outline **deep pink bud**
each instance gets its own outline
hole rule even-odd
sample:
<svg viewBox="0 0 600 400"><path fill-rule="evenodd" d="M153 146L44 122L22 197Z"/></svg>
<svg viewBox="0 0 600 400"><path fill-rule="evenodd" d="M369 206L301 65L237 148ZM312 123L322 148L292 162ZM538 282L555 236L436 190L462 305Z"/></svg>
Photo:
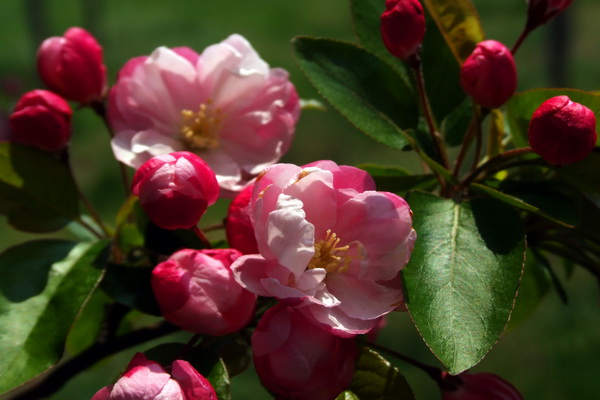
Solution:
<svg viewBox="0 0 600 400"><path fill-rule="evenodd" d="M138 352L131 361L122 377L114 384L103 388L94 395L91 400L217 400L217 396L211 384L186 361L177 360L172 363L171 374L167 373L157 362L147 360L144 354Z"/></svg>
<svg viewBox="0 0 600 400"><path fill-rule="evenodd" d="M106 68L103 62L102 49L94 37L87 31L81 28L74 27L67 30L63 37L50 37L43 42L38 50L37 57L37 65L40 76L49 89L68 99L85 104L102 99L106 88Z"/></svg>
<svg viewBox="0 0 600 400"><path fill-rule="evenodd" d="M185 152L175 152L154 157L143 164L135 173L132 185L132 193L140 198L140 204L154 224L165 229L189 229L196 225L208 206L214 204L218 198L219 188L214 172L202 159L193 153Z"/></svg>
<svg viewBox="0 0 600 400"><path fill-rule="evenodd" d="M582 105L572 101L566 96L557 96L544 101L533 114L529 125L528 136L530 146L535 152L551 164L560 165L570 164L583 159L591 152L597 142L596 119L593 111Z"/></svg>
<svg viewBox="0 0 600 400"><path fill-rule="evenodd" d="M516 89L517 85L517 72L513 57L510 50L501 43L493 40L488 40L479 43L462 65L460 75L460 82L463 89L468 95L472 97L475 103L487 108L496 108L501 106L512 96Z"/></svg>
<svg viewBox="0 0 600 400"><path fill-rule="evenodd" d="M506 381L496 375L489 373L464 373L457 376L452 376L443 372L443 377L449 387L442 388L442 400L523 400L523 398L516 388Z"/></svg>
<svg viewBox="0 0 600 400"><path fill-rule="evenodd" d="M187 331L218 336L238 331L245 327L253 317L257 296L242 288L235 280L230 268L231 263L243 254L233 249L196 250L184 249L173 254L168 260L157 265L152 272L152 287L165 319Z"/></svg>
<svg viewBox="0 0 600 400"><path fill-rule="evenodd" d="M301 313L280 303L267 311L260 320L251 340L256 371L264 386L278 395L277 399L312 400L332 400L349 385L353 375L356 352L354 340L339 337L320 329L304 318Z"/></svg>
<svg viewBox="0 0 600 400"><path fill-rule="evenodd" d="M406 61L412 56L416 54L424 38L426 26L424 12L421 3L417 0L386 0L386 9L381 16L381 33L383 41L386 47L391 54Z"/></svg>
<svg viewBox="0 0 600 400"><path fill-rule="evenodd" d="M571 4L573 0L528 0L528 13L526 27L530 30L535 28L547 22L562 12Z"/></svg>
<svg viewBox="0 0 600 400"><path fill-rule="evenodd" d="M230 246L238 250L244 254L254 254L259 253L257 242L255 237L254 230L250 217L250 203L252 196L254 184L248 186L243 190L234 198L229 207L226 223L226 234L227 240Z"/></svg>
<svg viewBox="0 0 600 400"><path fill-rule="evenodd" d="M9 117L10 129L10 140L15 142L34 146L46 151L53 152L58 151L65 147L70 138L71 132L71 123L72 111L68 103L61 97L51 92L44 90L34 90L23 95L17 103L13 112Z"/></svg>

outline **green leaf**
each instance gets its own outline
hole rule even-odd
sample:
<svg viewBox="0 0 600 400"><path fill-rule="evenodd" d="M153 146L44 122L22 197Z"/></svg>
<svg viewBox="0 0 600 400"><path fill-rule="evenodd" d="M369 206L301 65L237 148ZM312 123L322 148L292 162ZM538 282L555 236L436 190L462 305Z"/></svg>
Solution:
<svg viewBox="0 0 600 400"><path fill-rule="evenodd" d="M70 355L76 355L89 347L95 343L104 321L106 308L110 302L110 298L104 294L101 290L97 290L93 294L83 309L69 333L66 344L66 348Z"/></svg>
<svg viewBox="0 0 600 400"><path fill-rule="evenodd" d="M443 134L448 145L453 146L457 146L462 144L466 132L469 126L473 116L473 106L470 98L466 97L457 107L446 116L442 122L440 129Z"/></svg>
<svg viewBox="0 0 600 400"><path fill-rule="evenodd" d="M600 174L597 172L600 171L600 153L591 153L588 157L581 161L561 167L556 167L554 168L561 178L576 188L580 190L583 195L600 209Z"/></svg>
<svg viewBox="0 0 600 400"><path fill-rule="evenodd" d="M452 200L421 192L412 192L408 199L413 212L413 222L418 238L409 263L403 271L408 309L413 320L421 335L432 351L448 369L451 374L457 374L477 364L497 341L505 328L513 307L522 272L525 253L525 243L523 230L517 212L496 199L481 199L457 204Z"/></svg>
<svg viewBox="0 0 600 400"><path fill-rule="evenodd" d="M161 316L158 304L154 296L151 286L151 280L152 268L148 267L132 267L127 265L113 264L109 264L104 278L101 285L103 291L112 298L120 303L147 314Z"/></svg>
<svg viewBox="0 0 600 400"><path fill-rule="evenodd" d="M407 87L402 77L378 57L357 45L335 40L304 37L297 37L292 41L297 62L304 73L325 99L350 122L363 132L379 142L389 147L401 150L411 143L411 139L407 131L416 127L418 119L418 109L411 89Z"/></svg>
<svg viewBox="0 0 600 400"><path fill-rule="evenodd" d="M67 165L53 155L29 146L7 143L0 143L0 214L6 215L9 223L17 229L32 232L42 233L55 231L65 226L70 222L79 218L78 197L77 188Z"/></svg>
<svg viewBox="0 0 600 400"><path fill-rule="evenodd" d="M455 0L451 1L443 0L423 0L426 6L430 15L437 25L457 60L461 65L471 53L477 44L485 39L485 35L476 11L470 0Z"/></svg>
<svg viewBox="0 0 600 400"><path fill-rule="evenodd" d="M212 349L204 348L198 346L189 351L182 357L182 352L185 348L185 345L181 343L164 343L144 352L148 359L156 361L164 367L170 366L172 362L178 359L184 359L190 363L197 371L209 381L215 390L218 400L231 400L229 375L223 362Z"/></svg>
<svg viewBox="0 0 600 400"><path fill-rule="evenodd" d="M528 146L528 128L531 117L535 110L546 100L555 96L564 95L568 96L571 100L582 104L591 109L597 116L600 112L600 95L594 93L571 89L534 89L514 95L505 105L506 115L512 134L513 141L517 147L524 147ZM600 130L600 119L597 119L597 130Z"/></svg>
<svg viewBox="0 0 600 400"><path fill-rule="evenodd" d="M399 370L379 354L373 350L367 347L362 347L356 363L354 375L349 388L351 392L355 394L360 400L414 400L414 395L411 388L405 378L400 374Z"/></svg>
<svg viewBox="0 0 600 400"><path fill-rule="evenodd" d="M335 400L360 400L355 394L350 391L344 391L337 396Z"/></svg>
<svg viewBox="0 0 600 400"><path fill-rule="evenodd" d="M491 187L476 183L472 183L471 187L487 194L503 202L512 206L535 214L548 220L567 228L574 228L574 226L558 219L535 206L526 202L519 198L502 192Z"/></svg>
<svg viewBox="0 0 600 400"><path fill-rule="evenodd" d="M365 48L371 51L385 61L397 71L407 86L413 90L413 83L410 68L400 59L392 55L386 48L381 38L380 21L380 17L385 9L385 2L378 0L350 0L350 7L354 30L360 44Z"/></svg>
<svg viewBox="0 0 600 400"><path fill-rule="evenodd" d="M25 243L8 249L0 255L0 351L2 358L0 365L0 393L5 392L37 376L58 362L62 356L68 332L99 281L108 255L107 242L81 243L59 240L40 240Z"/></svg>
<svg viewBox="0 0 600 400"><path fill-rule="evenodd" d="M366 171L374 178L378 191L384 191L396 193L404 193L409 190L418 189L426 190L431 190L437 186L437 182L435 178L432 174L414 175L408 171L400 167L382 166L371 164L364 164L356 166Z"/></svg>

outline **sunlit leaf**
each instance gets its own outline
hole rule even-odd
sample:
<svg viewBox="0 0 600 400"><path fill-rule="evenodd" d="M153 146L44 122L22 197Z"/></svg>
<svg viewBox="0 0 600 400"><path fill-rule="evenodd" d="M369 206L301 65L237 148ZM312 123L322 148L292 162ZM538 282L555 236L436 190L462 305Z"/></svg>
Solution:
<svg viewBox="0 0 600 400"><path fill-rule="evenodd" d="M79 217L78 193L77 188L67 165L55 156L29 146L0 142L0 214L6 215L9 223L16 228L25 231L42 233L56 231Z"/></svg>
<svg viewBox="0 0 600 400"><path fill-rule="evenodd" d="M0 366L0 393L7 391L37 376L58 362L63 355L64 347L68 332L99 281L107 258L107 242L81 243L59 240L40 240L25 243L8 249L0 255L0 338L0 353L3 357Z"/></svg>
<svg viewBox="0 0 600 400"><path fill-rule="evenodd" d="M423 0L431 16L444 36L450 47L454 55L460 64L469 56L477 44L485 39L485 35L476 11L470 0L455 0L451 1L443 0Z"/></svg>
<svg viewBox="0 0 600 400"><path fill-rule="evenodd" d="M408 198L413 214L413 222L418 238L409 263L403 271L406 288L407 306L414 322L426 343L452 374L457 374L477 364L498 340L508 322L518 288L523 267L525 252L524 232L517 214L512 208L495 199L483 199L459 203L427 193L413 192Z"/></svg>
<svg viewBox="0 0 600 400"><path fill-rule="evenodd" d="M403 149L411 142L407 131L416 128L418 117L418 109L412 92L406 85L402 78L391 67L376 56L363 48L353 44L334 40L305 37L296 37L293 42L296 58L301 69L324 98L351 123L366 134L384 145L396 149Z"/></svg>

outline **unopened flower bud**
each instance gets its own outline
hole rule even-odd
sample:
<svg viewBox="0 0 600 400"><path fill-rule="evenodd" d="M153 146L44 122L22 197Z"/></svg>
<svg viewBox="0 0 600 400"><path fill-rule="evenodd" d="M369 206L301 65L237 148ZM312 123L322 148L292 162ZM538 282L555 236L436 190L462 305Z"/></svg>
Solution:
<svg viewBox="0 0 600 400"><path fill-rule="evenodd" d="M531 30L547 22L562 12L571 4L573 0L528 0L528 11L526 27Z"/></svg>
<svg viewBox="0 0 600 400"><path fill-rule="evenodd" d="M193 153L185 152L174 152L169 154L154 157L143 164L135 173L132 185L132 193L139 197L141 205L153 223L164 229L188 229L193 227L197 224L209 205L214 204L218 198L219 188L214 172L202 159Z"/></svg>
<svg viewBox="0 0 600 400"><path fill-rule="evenodd" d="M456 376L452 376L446 373L443 373L444 382L448 384L442 388L442 400L523 400L523 398L516 388L508 382L494 374L488 373L464 373Z"/></svg>
<svg viewBox="0 0 600 400"><path fill-rule="evenodd" d="M68 103L61 97L51 92L44 90L34 90L23 95L17 103L13 112L9 117L10 129L9 140L18 143L34 146L45 151L54 152L58 151L65 147L70 138L71 132L71 123L72 111Z"/></svg>
<svg viewBox="0 0 600 400"><path fill-rule="evenodd" d="M515 92L517 85L517 72L514 60L510 50L501 43L493 40L487 40L477 44L470 56L466 59L461 68L460 75L460 82L463 89L476 103L483 107L490 108L497 108L504 104Z"/></svg>
<svg viewBox="0 0 600 400"><path fill-rule="evenodd" d="M74 27L67 30L63 37L50 37L43 42L38 50L37 57L37 65L40 76L49 89L68 99L85 104L102 99L106 88L106 68L103 62L102 49L94 37L87 31L81 28Z"/></svg>
<svg viewBox="0 0 600 400"><path fill-rule="evenodd" d="M383 41L388 51L393 55L406 61L416 54L424 38L426 26L424 12L421 3L417 0L386 0L385 4L386 9L381 16L381 33Z"/></svg>
<svg viewBox="0 0 600 400"><path fill-rule="evenodd" d="M570 164L583 159L591 152L597 140L595 112L581 104L572 101L565 95L551 98L542 103L533 114L529 125L528 136L530 146L535 152L551 164L558 165Z"/></svg>
<svg viewBox="0 0 600 400"><path fill-rule="evenodd" d="M254 254L259 253L253 226L250 217L250 203L252 196L254 184L248 186L237 195L230 204L226 221L226 234L227 240L230 246L238 250L244 254Z"/></svg>
<svg viewBox="0 0 600 400"><path fill-rule="evenodd" d="M152 287L162 313L166 320L190 332L219 336L238 331L245 327L253 316L257 296L242 288L235 280L230 268L231 263L243 254L233 249L196 250L184 249L173 254L168 260L157 265L152 272Z"/></svg>
<svg viewBox="0 0 600 400"><path fill-rule="evenodd" d="M353 375L355 359L357 354L354 339L341 338L317 327L307 320L296 310L279 303L265 312L258 325L251 339L256 372L265 387L283 399L308 400L332 400L349 385Z"/></svg>
<svg viewBox="0 0 600 400"><path fill-rule="evenodd" d="M196 371L187 361L177 360L172 363L171 373L166 372L161 365L154 361L150 361L141 353L137 353L131 361L122 377L114 384L103 388L93 396L91 400L122 400L126 399L155 400L218 400L214 389L206 378Z"/></svg>

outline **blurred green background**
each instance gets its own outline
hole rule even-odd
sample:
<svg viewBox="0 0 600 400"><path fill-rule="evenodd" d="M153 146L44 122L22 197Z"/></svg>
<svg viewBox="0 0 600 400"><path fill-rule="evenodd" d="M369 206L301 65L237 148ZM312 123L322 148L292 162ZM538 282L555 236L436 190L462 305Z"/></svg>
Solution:
<svg viewBox="0 0 600 400"><path fill-rule="evenodd" d="M160 0L2 0L0 4L0 29L4 37L0 44L0 118L5 118L22 92L43 86L35 74L35 51L45 37L60 35L70 26L81 26L91 31L102 44L111 84L120 68L130 57L149 54L157 46L188 46L199 51L235 32L244 35L270 65L288 69L302 99L319 99L318 95L295 65L289 40L299 34L354 40L347 0L307 0L301 1L259 0L251 1L229 0L212 1ZM598 384L600 352L600 316L598 308L598 286L588 273L577 270L568 277L558 270L569 294L569 305L563 305L554 292L550 293L530 318L505 336L475 370L494 372L512 382L528 400L600 399ZM563 20L547 25L532 34L520 49L516 59L519 71L519 90L548 86L567 86L587 90L600 89L598 70L600 62L597 20L600 15L600 1L577 0ZM355 129L333 110L323 111L304 111L298 126L295 143L284 161L302 164L320 159L332 159L340 164L377 163L417 168L414 155L389 150L373 142ZM72 157L78 182L107 220L111 222L123 198L116 165L112 159L107 135L101 124L89 110L81 110L75 113ZM526 5L524 0L487 1L474 1L479 11L487 36L510 45L515 41L524 23ZM94 370L82 374L56 395L54 399L88 399L102 386L106 385L120 372L133 353L128 350L118 357L102 362ZM378 340L394 349L439 366L420 338L407 314L395 313ZM233 379L233 398L249 400L270 398L250 371ZM440 396L425 374L408 365L396 362L414 388L418 399L436 399ZM0 217L0 251L14 244L41 236L17 232L8 227L4 217ZM208 214L202 224L217 222L224 216L226 203L221 203ZM555 52L561 41L554 36L563 27L566 33L565 54ZM66 229L58 235L70 237Z"/></svg>

